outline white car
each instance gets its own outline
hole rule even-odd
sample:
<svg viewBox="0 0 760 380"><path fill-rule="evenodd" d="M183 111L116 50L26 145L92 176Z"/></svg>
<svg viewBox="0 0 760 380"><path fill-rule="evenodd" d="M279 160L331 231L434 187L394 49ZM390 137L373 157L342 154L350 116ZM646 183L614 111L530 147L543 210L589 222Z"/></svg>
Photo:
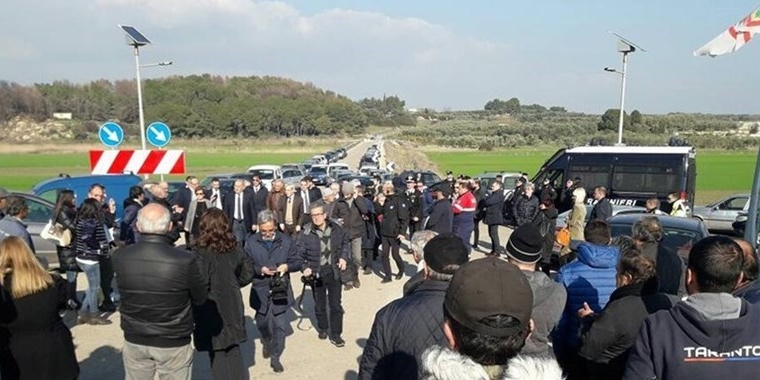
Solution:
<svg viewBox="0 0 760 380"><path fill-rule="evenodd" d="M340 163L332 163L327 166L327 172L328 176L332 176L335 171L340 170L345 170L350 171L350 167L346 164Z"/></svg>
<svg viewBox="0 0 760 380"><path fill-rule="evenodd" d="M702 220L710 231L733 231L732 225L742 211L746 214L749 208L750 194L735 194L704 206L694 206L692 213L692 217Z"/></svg>
<svg viewBox="0 0 760 380"><path fill-rule="evenodd" d="M252 175L257 175L261 178L262 184L269 190L271 190L272 182L276 179L283 179L282 170L279 165L255 165L248 168L248 173Z"/></svg>

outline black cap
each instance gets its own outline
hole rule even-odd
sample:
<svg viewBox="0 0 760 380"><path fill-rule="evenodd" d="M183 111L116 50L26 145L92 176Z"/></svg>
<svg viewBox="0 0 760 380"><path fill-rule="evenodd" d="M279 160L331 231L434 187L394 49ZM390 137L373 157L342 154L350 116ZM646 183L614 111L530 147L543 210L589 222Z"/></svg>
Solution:
<svg viewBox="0 0 760 380"><path fill-rule="evenodd" d="M425 265L436 272L443 274L453 274L455 271L445 268L450 265L460 265L469 261L469 255L468 250L461 238L451 233L445 233L437 235L433 238L425 245L423 250L424 254Z"/></svg>
<svg viewBox="0 0 760 380"><path fill-rule="evenodd" d="M431 186L430 191L433 192L438 191L442 192L444 196L450 196L452 192L452 190L451 186L448 181L443 181L435 184Z"/></svg>
<svg viewBox="0 0 760 380"><path fill-rule="evenodd" d="M537 227L531 223L524 223L512 232L506 245L506 251L508 256L518 261L529 264L538 262L541 258L543 239Z"/></svg>
<svg viewBox="0 0 760 380"><path fill-rule="evenodd" d="M413 177L415 176L410 175L406 177L406 181L407 183L412 182L416 182L415 178Z"/></svg>

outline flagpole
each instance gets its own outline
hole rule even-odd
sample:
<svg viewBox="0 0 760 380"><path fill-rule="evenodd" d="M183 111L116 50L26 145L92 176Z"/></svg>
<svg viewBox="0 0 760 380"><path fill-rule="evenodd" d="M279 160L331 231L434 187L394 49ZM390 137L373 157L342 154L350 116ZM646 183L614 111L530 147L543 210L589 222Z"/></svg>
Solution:
<svg viewBox="0 0 760 380"><path fill-rule="evenodd" d="M622 145L622 140L624 120L624 110L625 94L626 82L627 64L627 60L628 52L623 52L623 66L621 75L622 79L621 90L620 107L618 131L618 136L617 145Z"/></svg>

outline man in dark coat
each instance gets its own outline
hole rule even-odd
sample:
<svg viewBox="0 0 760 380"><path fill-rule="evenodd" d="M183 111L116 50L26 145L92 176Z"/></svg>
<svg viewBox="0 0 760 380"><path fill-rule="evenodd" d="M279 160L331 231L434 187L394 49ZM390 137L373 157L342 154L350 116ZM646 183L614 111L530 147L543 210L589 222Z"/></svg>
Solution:
<svg viewBox="0 0 760 380"><path fill-rule="evenodd" d="M591 212L589 220L600 220L605 221L612 216L613 210L611 202L606 198L607 192L606 187L597 187L594 192L594 197L596 202Z"/></svg>
<svg viewBox="0 0 760 380"><path fill-rule="evenodd" d="M351 248L352 261L350 267L350 274L351 280L345 284L345 290L349 290L354 287L359 288L361 284L358 275L358 269L363 265L362 254L362 239L365 229L365 223L364 218L370 215L369 210L363 196L359 196L353 184L348 181L342 185L342 190L343 197L335 202L333 213L335 219L340 221L345 230L349 236Z"/></svg>
<svg viewBox="0 0 760 380"><path fill-rule="evenodd" d="M421 225L423 221L423 214L421 198L422 194L416 187L416 182L412 176L409 176L406 180L406 189L404 192L409 211L409 239L417 230L422 230Z"/></svg>
<svg viewBox="0 0 760 380"><path fill-rule="evenodd" d="M532 222L533 221L538 210L539 200L534 194L535 187L532 183L528 183L523 186L522 193L515 192L513 207L513 213L515 220L515 227L519 227L523 224Z"/></svg>
<svg viewBox="0 0 760 380"><path fill-rule="evenodd" d="M249 192L245 191L244 180L237 179L234 183L233 192L227 195L224 199L223 209L231 223L232 231L236 238L240 246L244 246L247 234L253 230L253 217Z"/></svg>
<svg viewBox="0 0 760 380"><path fill-rule="evenodd" d="M468 250L461 239L449 233L436 236L427 243L424 249L425 265L423 270L425 280L407 295L390 303L377 312L370 335L364 348L359 367L359 379L416 379L421 366L419 362L421 354L429 347L436 344L443 345L447 344L441 327L443 323L443 302L449 282L460 265L468 261Z"/></svg>
<svg viewBox="0 0 760 380"><path fill-rule="evenodd" d="M250 306L256 310L255 321L261 335L263 357L267 358L271 357L270 364L275 372L282 372L284 369L280 361L285 345L286 327L288 323L286 312L294 303L293 292L289 281L290 273L301 270L302 262L290 238L277 230L277 225L274 213L268 210L263 210L257 215L258 225L258 232L248 237L244 252L252 262L254 271L252 288L250 294ZM272 286L273 280L282 280L286 291L277 293Z"/></svg>
<svg viewBox="0 0 760 380"><path fill-rule="evenodd" d="M434 231L440 234L452 232L453 226L453 211L450 199L453 190L446 181L435 184L431 187L431 191L435 200L431 211L425 224L425 229Z"/></svg>
<svg viewBox="0 0 760 380"><path fill-rule="evenodd" d="M472 185L472 192L475 198L476 204L476 210L474 220L473 241L472 248L479 248L480 229L479 223L484 219L485 215L483 211L484 207L484 201L487 195L488 189L481 186L479 179L475 179L471 181Z"/></svg>
<svg viewBox="0 0 760 380"><path fill-rule="evenodd" d="M262 183L260 176L254 175L252 178L252 184L250 193L251 197L249 207L251 208L252 224L252 230L255 232L259 224L257 220L257 217L260 212L268 209L267 202L269 191Z"/></svg>
<svg viewBox="0 0 760 380"><path fill-rule="evenodd" d="M494 255L499 254L502 250L499 237L499 228L504 222L503 214L504 194L502 190L502 183L499 181L494 181L491 185L491 193L483 200L483 206L485 210L484 215L484 221L487 226L488 224L488 231L492 244L490 255Z"/></svg>
<svg viewBox="0 0 760 380"><path fill-rule="evenodd" d="M342 227L336 223L327 219L324 209L324 204L321 200L312 203L310 210L310 222L305 225L297 242L297 251L304 263L304 268L302 272L307 281L313 281L313 289L315 300L315 314L317 321L318 339L323 340L329 338L330 342L337 347L345 347L345 342L341 336L343 329L342 289L340 279L340 272L345 270L350 257L350 245L348 235ZM329 302L329 320L327 309Z"/></svg>
<svg viewBox="0 0 760 380"><path fill-rule="evenodd" d="M197 256L190 252L171 246L164 235L171 226L169 211L159 205L149 203L138 212L137 226L141 241L113 252L113 264L121 290L121 303L119 308L121 316L121 327L124 332L124 344L123 355L126 378L152 379L156 373L171 373L178 378L190 378L193 354L191 338L194 328L194 319L190 305L202 305L208 297L208 280L200 268ZM165 359L159 362L154 357Z"/></svg>
<svg viewBox="0 0 760 380"><path fill-rule="evenodd" d="M408 205L404 196L395 193L395 188L391 183L387 182L383 186L383 191L386 197L381 211L382 217L380 232L382 243L381 259L383 264L384 277L381 283L386 283L391 282L391 274L390 255L392 254L397 265L398 271L395 279L400 280L404 274L404 262L399 254L400 244L400 240L404 237L409 220L409 212Z"/></svg>
<svg viewBox="0 0 760 380"><path fill-rule="evenodd" d="M631 236L640 252L655 263L658 276L659 284L658 291L668 294L675 295L680 297L686 294L685 282L686 274L686 264L677 253L665 246L662 242L664 235L663 228L657 216L646 216L638 220L632 227Z"/></svg>

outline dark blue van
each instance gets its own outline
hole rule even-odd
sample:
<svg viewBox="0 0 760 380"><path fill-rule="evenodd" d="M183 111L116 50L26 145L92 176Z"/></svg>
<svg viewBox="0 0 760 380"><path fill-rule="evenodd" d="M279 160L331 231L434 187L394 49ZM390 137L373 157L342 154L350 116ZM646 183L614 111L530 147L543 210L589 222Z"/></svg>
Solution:
<svg viewBox="0 0 760 380"><path fill-rule="evenodd" d="M107 196L106 203L110 199L114 199L116 206L116 218L119 219L123 216L123 201L128 197L130 187L141 184L142 178L136 175L128 174L123 174L119 175L94 175L72 176L63 176L42 181L35 185L32 189L32 193L44 199L55 202L60 191L68 189L73 190L76 196L78 205L87 198L90 186L97 183L105 187Z"/></svg>

